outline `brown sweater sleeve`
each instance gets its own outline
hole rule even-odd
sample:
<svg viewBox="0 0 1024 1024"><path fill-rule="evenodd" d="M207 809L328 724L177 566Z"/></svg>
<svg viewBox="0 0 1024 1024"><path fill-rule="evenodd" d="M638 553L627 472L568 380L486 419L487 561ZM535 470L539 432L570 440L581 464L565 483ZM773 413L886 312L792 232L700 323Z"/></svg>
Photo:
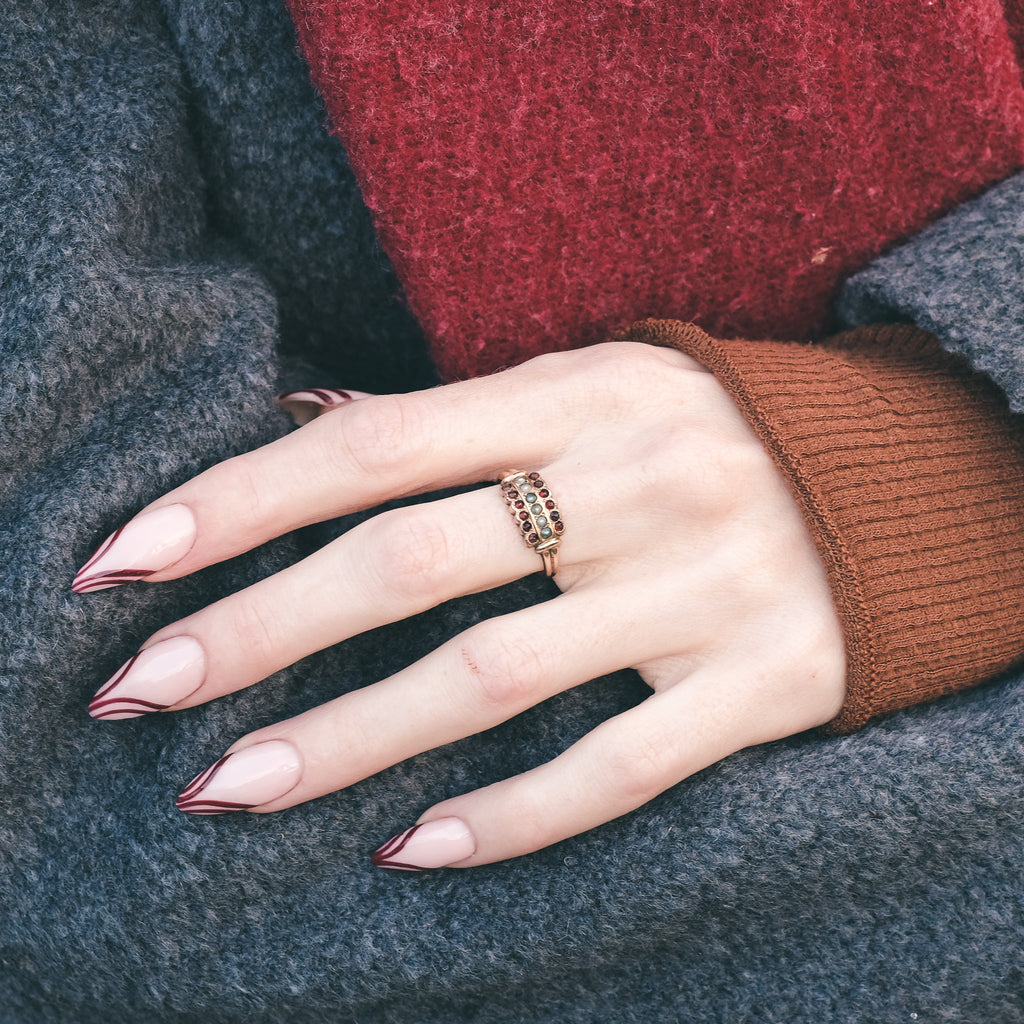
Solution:
<svg viewBox="0 0 1024 1024"><path fill-rule="evenodd" d="M842 710L828 726L834 732L852 731L876 715L967 688L1024 660L1024 428L993 384L941 350L932 336L910 325L873 325L836 336L821 344L714 339L692 324L650 319L630 326L618 339L675 347L708 367L731 395L783 471L810 527L828 572L847 647L847 696Z"/></svg>

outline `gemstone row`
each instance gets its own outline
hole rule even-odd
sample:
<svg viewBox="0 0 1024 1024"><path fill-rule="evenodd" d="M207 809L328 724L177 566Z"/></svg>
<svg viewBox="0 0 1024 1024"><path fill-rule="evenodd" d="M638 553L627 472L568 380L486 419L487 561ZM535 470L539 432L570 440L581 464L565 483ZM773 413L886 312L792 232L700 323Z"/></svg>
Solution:
<svg viewBox="0 0 1024 1024"><path fill-rule="evenodd" d="M512 515L529 545L536 547L560 536L565 528L555 501L538 472L530 472L507 477L502 481L503 496Z"/></svg>

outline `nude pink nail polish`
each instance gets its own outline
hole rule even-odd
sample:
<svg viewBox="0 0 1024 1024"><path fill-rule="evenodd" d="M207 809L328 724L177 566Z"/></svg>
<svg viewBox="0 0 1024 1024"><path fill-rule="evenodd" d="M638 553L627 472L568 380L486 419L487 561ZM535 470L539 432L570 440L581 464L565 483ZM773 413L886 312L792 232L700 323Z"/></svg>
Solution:
<svg viewBox="0 0 1024 1024"><path fill-rule="evenodd" d="M289 741L269 740L227 755L196 776L179 796L175 805L183 812L199 815L213 815L249 809L285 795L297 785L301 777L303 765L299 753Z"/></svg>
<svg viewBox="0 0 1024 1024"><path fill-rule="evenodd" d="M363 398L373 397L371 394L359 391L322 388L315 388L290 392L276 396L275 401L279 407L291 415L296 424L300 426L335 408Z"/></svg>
<svg viewBox="0 0 1024 1024"><path fill-rule="evenodd" d="M198 641L188 636L179 636L162 641L140 652L127 661L96 694L89 705L89 714L96 719L117 720L137 717L167 708L195 692L204 681L206 669L204 652Z"/></svg>
<svg viewBox="0 0 1024 1024"><path fill-rule="evenodd" d="M71 586L76 593L84 594L143 579L176 562L188 552L195 541L196 526L193 514L185 505L173 504L140 514L109 536L79 571Z"/></svg>
<svg viewBox="0 0 1024 1024"><path fill-rule="evenodd" d="M417 825L391 838L372 855L371 860L375 866L397 870L414 871L443 867L464 860L476 851L476 841L468 826L460 818L446 817Z"/></svg>

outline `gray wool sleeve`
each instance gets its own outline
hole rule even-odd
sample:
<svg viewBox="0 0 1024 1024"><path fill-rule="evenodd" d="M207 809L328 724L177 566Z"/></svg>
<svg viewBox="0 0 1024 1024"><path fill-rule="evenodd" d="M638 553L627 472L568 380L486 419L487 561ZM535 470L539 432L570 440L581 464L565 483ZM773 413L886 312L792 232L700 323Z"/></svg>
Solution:
<svg viewBox="0 0 1024 1024"><path fill-rule="evenodd" d="M368 854L433 803L541 765L649 693L638 675L624 670L566 691L496 728L414 757L346 789L277 814L188 817L173 808L180 787L241 736L395 673L475 623L555 598L554 583L536 575L346 640L237 693L182 712L100 723L85 714L87 700L155 630L296 562L361 518L309 528L182 580L76 596L68 588L75 570L105 536L144 505L213 463L274 440L292 428L271 400L295 356L330 372L315 382L369 390L430 385L433 373L373 236L341 151L327 135L281 1L21 0L0 15L0 755L0 1024L604 1024L865 1021L1024 1022L1021 875L1024 864L1024 677L912 709L848 737L805 735L736 753L608 825L506 864L414 875L378 871ZM689 743L693 723L678 723L679 744Z"/></svg>
<svg viewBox="0 0 1024 1024"><path fill-rule="evenodd" d="M936 335L949 351L964 356L976 369L991 377L1007 394L1012 410L1024 412L1024 174L1017 174L976 199L961 206L912 239L881 257L848 281L836 306L842 327L880 322L911 321Z"/></svg>

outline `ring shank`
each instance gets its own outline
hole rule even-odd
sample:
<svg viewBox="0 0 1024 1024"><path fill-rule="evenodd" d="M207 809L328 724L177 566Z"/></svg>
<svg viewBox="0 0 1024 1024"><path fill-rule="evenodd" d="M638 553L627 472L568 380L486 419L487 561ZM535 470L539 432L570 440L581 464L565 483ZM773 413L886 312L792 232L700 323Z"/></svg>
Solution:
<svg viewBox="0 0 1024 1024"><path fill-rule="evenodd" d="M554 577L558 568L558 544L557 542L552 546L542 550L538 549L543 561L545 573L549 577Z"/></svg>

